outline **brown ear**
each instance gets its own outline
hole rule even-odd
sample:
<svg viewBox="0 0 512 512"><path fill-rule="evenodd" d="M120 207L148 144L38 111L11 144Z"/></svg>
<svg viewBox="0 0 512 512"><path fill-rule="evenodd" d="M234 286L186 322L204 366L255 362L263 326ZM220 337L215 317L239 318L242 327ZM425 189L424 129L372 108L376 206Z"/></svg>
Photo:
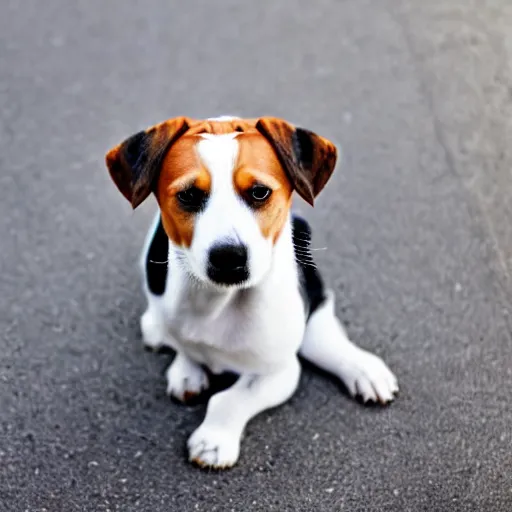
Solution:
<svg viewBox="0 0 512 512"><path fill-rule="evenodd" d="M297 193L313 207L315 197L319 194L333 173L337 157L337 150L333 143L308 130L294 127L289 123L280 119L266 117L258 120L256 127L266 138L271 144Z"/></svg>
<svg viewBox="0 0 512 512"><path fill-rule="evenodd" d="M106 163L112 179L120 191L131 204L134 209L143 202L152 191L164 157L171 146L189 127L186 117L179 117L164 122L146 130L137 133L109 151L106 156Z"/></svg>

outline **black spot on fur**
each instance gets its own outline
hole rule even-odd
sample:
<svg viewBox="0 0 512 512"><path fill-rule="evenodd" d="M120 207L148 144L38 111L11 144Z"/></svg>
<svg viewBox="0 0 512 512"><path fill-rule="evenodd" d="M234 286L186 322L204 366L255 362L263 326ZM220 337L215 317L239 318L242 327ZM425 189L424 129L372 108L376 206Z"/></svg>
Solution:
<svg viewBox="0 0 512 512"><path fill-rule="evenodd" d="M306 220L294 215L292 219L292 238L294 246L295 256L299 272L300 291L304 301L307 318L308 319L319 306L323 303L326 298L324 283L320 274L316 267L312 256L310 247L311 239L311 229Z"/></svg>
<svg viewBox="0 0 512 512"><path fill-rule="evenodd" d="M137 180L143 168L146 166L148 158L147 149L150 139L150 135L143 131L140 131L132 136L125 142L124 147L123 156L127 164L132 168L134 176L133 177L133 181Z"/></svg>
<svg viewBox="0 0 512 512"><path fill-rule="evenodd" d="M149 290L155 295L162 295L165 291L168 269L168 262L169 240L164 230L161 219L160 219L149 248L146 259L146 277Z"/></svg>
<svg viewBox="0 0 512 512"><path fill-rule="evenodd" d="M312 138L312 134L307 130L301 128L297 128L294 132L292 136L292 143L294 151L296 155L297 161L301 162L304 167L308 169L312 166L314 149L314 144Z"/></svg>

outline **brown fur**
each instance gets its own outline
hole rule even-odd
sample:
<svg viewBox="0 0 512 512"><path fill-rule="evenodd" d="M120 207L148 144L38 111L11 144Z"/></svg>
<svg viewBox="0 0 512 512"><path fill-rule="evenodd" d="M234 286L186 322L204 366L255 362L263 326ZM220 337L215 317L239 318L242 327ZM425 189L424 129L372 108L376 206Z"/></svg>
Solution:
<svg viewBox="0 0 512 512"><path fill-rule="evenodd" d="M208 194L211 187L211 177L202 164L194 147L201 138L194 135L184 135L172 146L163 161L162 167L156 190L156 195L162 214L162 222L165 230L170 239L177 245L186 247L190 246L193 237L195 217L193 213L185 212L180 206L176 194L188 187L193 185Z"/></svg>
<svg viewBox="0 0 512 512"><path fill-rule="evenodd" d="M267 186L273 191L268 201L255 211L256 216L262 233L265 238L270 238L275 243L284 225L292 202L292 195L293 189L272 147L262 135L257 133L245 133L238 136L239 146L239 154L234 175L234 182L235 190L243 197L252 186L257 183Z"/></svg>
<svg viewBox="0 0 512 512"><path fill-rule="evenodd" d="M270 142L295 189L303 199L313 206L315 197L321 192L334 170L337 158L337 150L333 143L307 130L296 128L284 120L273 118L262 118L257 122L256 127Z"/></svg>
<svg viewBox="0 0 512 512"><path fill-rule="evenodd" d="M151 192L163 158L170 147L189 127L186 118L180 117L166 121L148 129L144 132L140 132L131 137L109 151L106 156L106 163L112 179L120 191L131 204L134 209L145 200Z"/></svg>

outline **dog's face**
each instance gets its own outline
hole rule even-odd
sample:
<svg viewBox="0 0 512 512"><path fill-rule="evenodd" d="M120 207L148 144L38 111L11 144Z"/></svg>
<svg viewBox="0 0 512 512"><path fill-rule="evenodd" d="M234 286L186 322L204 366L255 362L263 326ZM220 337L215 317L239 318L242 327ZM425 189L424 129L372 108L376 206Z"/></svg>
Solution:
<svg viewBox="0 0 512 512"><path fill-rule="evenodd" d="M185 118L175 118L132 136L107 154L106 161L112 178L125 197L136 207L153 191L161 210L163 226L169 238L179 250L180 258L189 274L201 281L223 287L235 286L241 288L253 286L265 276L272 264L273 248L288 218L294 189L311 205L333 172L336 160L336 150L333 144L309 131L294 127L283 120L267 118L253 120L233 119L198 121Z"/></svg>

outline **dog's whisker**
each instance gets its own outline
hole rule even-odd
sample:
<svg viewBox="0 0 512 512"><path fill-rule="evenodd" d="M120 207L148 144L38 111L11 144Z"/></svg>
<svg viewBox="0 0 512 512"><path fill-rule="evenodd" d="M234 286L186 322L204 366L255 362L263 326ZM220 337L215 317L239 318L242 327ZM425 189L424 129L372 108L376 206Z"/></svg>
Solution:
<svg viewBox="0 0 512 512"><path fill-rule="evenodd" d="M311 254L307 251L295 250L295 253L298 254L309 257L311 257Z"/></svg>
<svg viewBox="0 0 512 512"><path fill-rule="evenodd" d="M294 233L293 236L295 239L308 241L311 240L311 237L307 235L303 234L300 234Z"/></svg>
<svg viewBox="0 0 512 512"><path fill-rule="evenodd" d="M309 267L315 270L317 270L317 266L313 264L307 263L302 263L300 264L306 267Z"/></svg>
<svg viewBox="0 0 512 512"><path fill-rule="evenodd" d="M296 258L297 261L302 262L314 262L313 258L302 256L298 255Z"/></svg>
<svg viewBox="0 0 512 512"><path fill-rule="evenodd" d="M299 260L299 263L305 265L309 265L313 267L316 267L316 263L313 261L305 261L301 260L300 262Z"/></svg>

